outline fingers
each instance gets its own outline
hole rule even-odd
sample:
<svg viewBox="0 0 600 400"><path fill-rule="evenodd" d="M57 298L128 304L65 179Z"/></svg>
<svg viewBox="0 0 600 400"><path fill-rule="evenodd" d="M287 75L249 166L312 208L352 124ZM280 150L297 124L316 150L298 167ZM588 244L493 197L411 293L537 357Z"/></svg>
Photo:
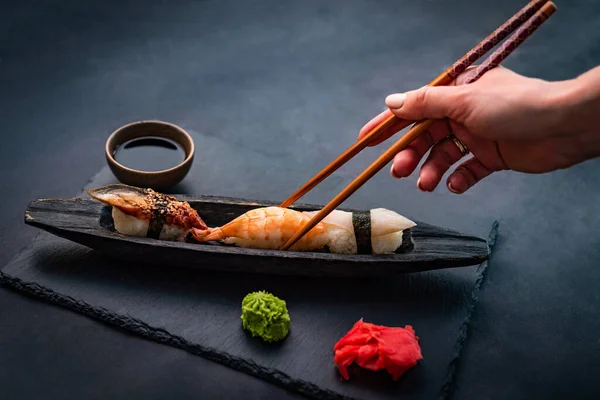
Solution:
<svg viewBox="0 0 600 400"><path fill-rule="evenodd" d="M448 86L426 86L409 92L391 94L386 98L385 102L391 112L399 118L414 121L425 119L436 119L449 118L458 123L463 123L472 110L477 105L470 94L474 89L475 84L479 85L487 81L493 81L497 82L500 77L516 73L499 66L486 73L483 78L472 84L464 85L466 81L478 66L472 66L460 75Z"/></svg>
<svg viewBox="0 0 600 400"><path fill-rule="evenodd" d="M457 117L461 115L467 105L464 99L465 88L467 85L455 86L433 87L426 86L416 90L404 93L400 93L389 95L385 101L393 114L400 118L410 120L434 119L451 118L461 122Z"/></svg>
<svg viewBox="0 0 600 400"><path fill-rule="evenodd" d="M450 191L456 194L461 194L465 192L470 188L483 179L493 173L493 171L484 166L477 158L471 158L464 162L448 177L447 186Z"/></svg>
<svg viewBox="0 0 600 400"><path fill-rule="evenodd" d="M435 121L428 131L413 141L408 147L397 154L394 159L390 172L393 178L401 178L406 177L413 173L422 158L429 150L433 146L442 139L450 134L450 129L446 121Z"/></svg>
<svg viewBox="0 0 600 400"><path fill-rule="evenodd" d="M462 158L464 157L456 143L450 138L445 138L433 147L427 159L422 166L419 179L417 184L419 189L423 191L433 191L437 187L443 176L449 169L453 165Z"/></svg>
<svg viewBox="0 0 600 400"><path fill-rule="evenodd" d="M375 146L383 142L392 136L399 131L405 128L410 123L400 119L396 119L388 128L381 132L376 140L374 140L367 145L370 147ZM364 136L374 129L374 128L392 115L391 111L387 109L374 118L365 125L359 132L358 140L359 140Z"/></svg>
<svg viewBox="0 0 600 400"><path fill-rule="evenodd" d="M393 178L401 178L409 176L415 169L423 156L435 143L434 139L432 137L430 132L426 132L415 140L406 148L397 154L394 158L390 172Z"/></svg>
<svg viewBox="0 0 600 400"><path fill-rule="evenodd" d="M417 186L422 191L431 192L438 186L445 173L457 162L464 157L459 148L452 139L446 137L433 146L429 155L421 168ZM462 194L477 183L494 172L483 164L477 158L473 157L460 164L448 178L446 184L449 190L456 194ZM434 142L435 133L428 132L411 144L408 148L397 154L394 160L391 171L392 176L396 178L406 177L414 171L423 156L429 149Z"/></svg>
<svg viewBox="0 0 600 400"><path fill-rule="evenodd" d="M405 93L393 94L386 98L386 104L389 108L372 119L360 129L358 137L359 140L372 130L378 125L393 114L402 119L398 121L380 135L378 139L370 143L369 146L374 146L379 144L386 140L397 132L406 127L407 121L416 121L421 119L425 116L428 118L439 119L450 115L448 109L443 103L449 101L453 94L457 96L462 92L458 91L451 91L447 96L445 92L432 91L428 85L423 88ZM451 87L462 85L464 81L476 66L471 66L462 74L457 77L450 85ZM434 107L439 110L430 116L426 116L429 112L426 107ZM413 118L409 118L402 116L406 113L418 117ZM418 108L422 109L419 115Z"/></svg>
<svg viewBox="0 0 600 400"><path fill-rule="evenodd" d="M390 110L388 109L387 109L375 117L366 124L363 127L359 132L358 140L359 139L360 139L369 132L375 127L392 114Z"/></svg>

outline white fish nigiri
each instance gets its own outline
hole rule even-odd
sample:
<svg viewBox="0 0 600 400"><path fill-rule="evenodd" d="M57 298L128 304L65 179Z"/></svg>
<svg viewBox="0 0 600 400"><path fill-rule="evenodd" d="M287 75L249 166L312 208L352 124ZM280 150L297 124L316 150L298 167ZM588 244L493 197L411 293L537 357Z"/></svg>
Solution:
<svg viewBox="0 0 600 400"><path fill-rule="evenodd" d="M371 245L373 254L386 254L395 252L401 246L403 237L403 231L416 226L416 223L391 210L383 208L378 208L369 210L370 222ZM358 249L353 220L353 213L339 210L334 210L321 221L325 223L338 226L352 233L353 242L352 245L354 254L356 254ZM311 217L318 211L304 212Z"/></svg>

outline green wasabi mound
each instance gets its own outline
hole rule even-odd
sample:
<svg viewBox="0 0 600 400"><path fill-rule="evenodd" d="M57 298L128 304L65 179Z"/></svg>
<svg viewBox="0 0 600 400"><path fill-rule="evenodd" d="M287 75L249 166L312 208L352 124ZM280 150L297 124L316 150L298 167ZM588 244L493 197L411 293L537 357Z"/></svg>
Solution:
<svg viewBox="0 0 600 400"><path fill-rule="evenodd" d="M251 332L253 337L258 336L268 342L273 342L281 340L287 336L291 320L286 306L286 302L271 294L265 291L258 291L246 295L242 302L242 314L241 316L243 328Z"/></svg>

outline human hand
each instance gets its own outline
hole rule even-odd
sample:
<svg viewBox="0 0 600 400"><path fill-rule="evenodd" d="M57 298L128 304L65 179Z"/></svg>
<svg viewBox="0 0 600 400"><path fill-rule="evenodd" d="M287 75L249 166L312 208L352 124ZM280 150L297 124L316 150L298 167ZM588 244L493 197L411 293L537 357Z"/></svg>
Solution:
<svg viewBox="0 0 600 400"><path fill-rule="evenodd" d="M571 166L590 157L584 146L586 141L574 134L568 121L582 101L576 101L577 84L571 81L551 82L521 76L505 68L497 67L472 84L461 85L469 70L455 80L457 86L437 87L427 87L401 94L390 95L386 99L387 110L366 124L359 133L359 139L392 113L400 118L412 121L427 119L436 119L429 130L396 155L391 170L392 176L399 178L409 176L415 169L425 154L431 150L421 169L417 186L424 191L433 191L450 168L464 157L457 145L448 137L451 133L465 145L473 156L459 165L450 175L446 183L453 193L462 193L493 172L509 169L522 172L541 173ZM380 143L384 138L373 144Z"/></svg>

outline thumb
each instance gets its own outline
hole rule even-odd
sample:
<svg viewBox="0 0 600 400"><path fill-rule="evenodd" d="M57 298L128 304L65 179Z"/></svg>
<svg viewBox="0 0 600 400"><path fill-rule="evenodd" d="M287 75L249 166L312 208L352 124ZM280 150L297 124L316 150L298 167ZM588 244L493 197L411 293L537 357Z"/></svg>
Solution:
<svg viewBox="0 0 600 400"><path fill-rule="evenodd" d="M448 86L436 87L424 86L422 88L404 93L399 93L390 95L386 98L385 103L396 116L403 119L416 121L426 119L435 119L450 118L454 119L466 105L463 97L464 91L464 86Z"/></svg>

